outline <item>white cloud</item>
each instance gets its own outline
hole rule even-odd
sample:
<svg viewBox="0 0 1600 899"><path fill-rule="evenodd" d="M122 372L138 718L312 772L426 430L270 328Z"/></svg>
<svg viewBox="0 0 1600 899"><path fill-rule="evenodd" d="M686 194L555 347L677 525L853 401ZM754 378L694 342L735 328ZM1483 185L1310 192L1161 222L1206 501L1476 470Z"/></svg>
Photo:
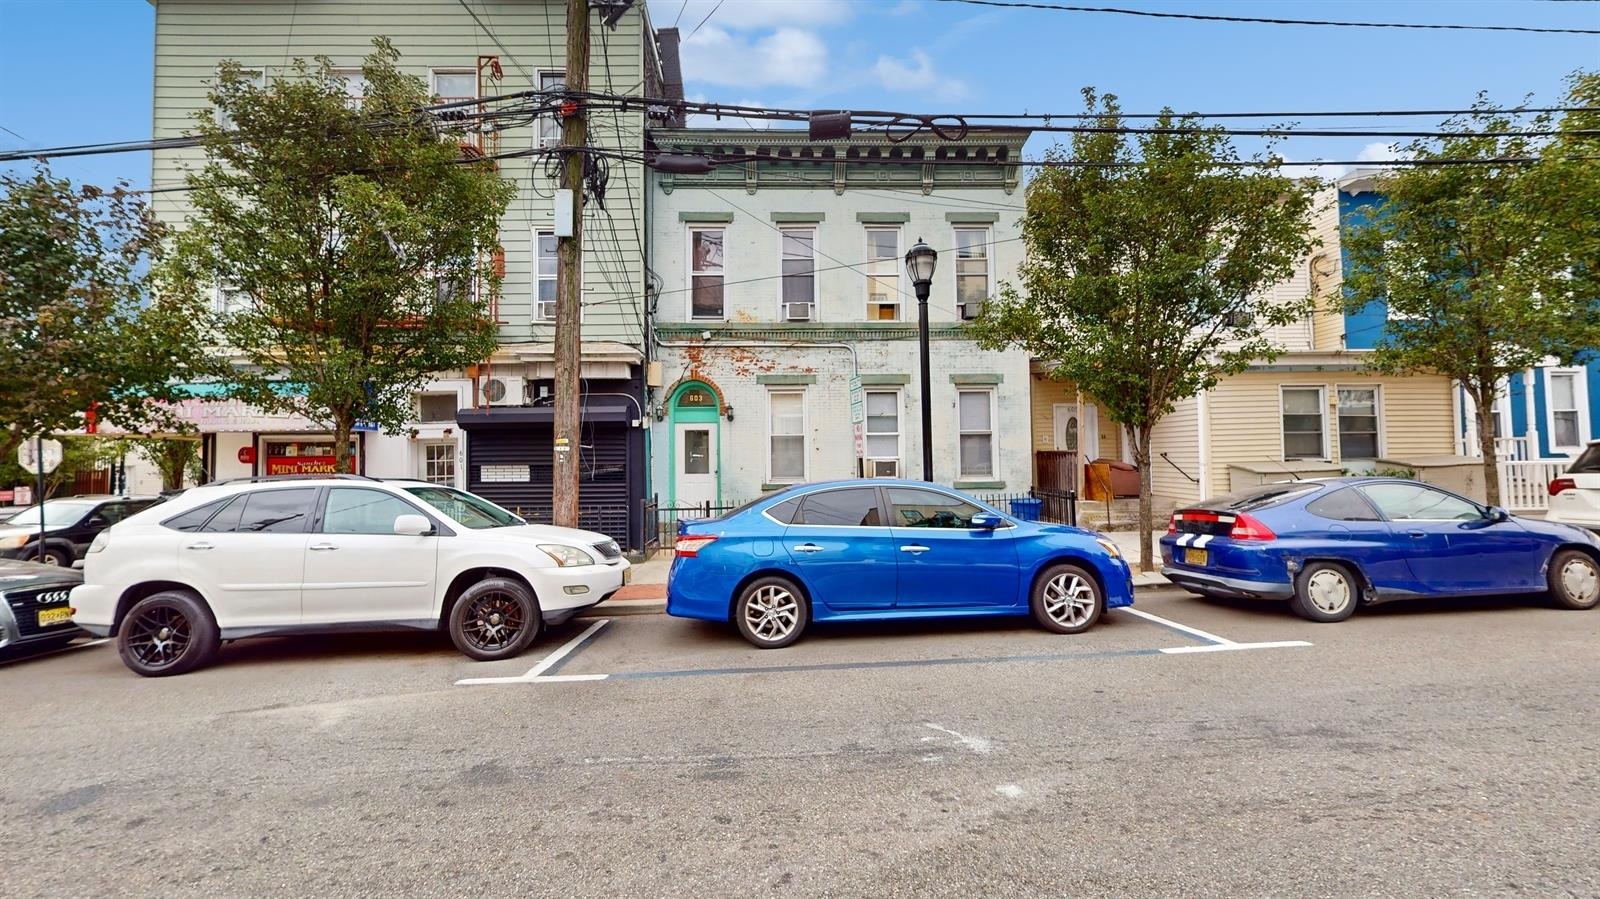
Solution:
<svg viewBox="0 0 1600 899"><path fill-rule="evenodd" d="M965 84L957 79L941 76L936 71L931 57L923 50L913 50L909 61L886 55L880 55L873 70L883 88L895 91L918 91L930 94L941 99L960 99L971 93Z"/></svg>
<svg viewBox="0 0 1600 899"><path fill-rule="evenodd" d="M811 26L835 23L848 20L854 11L846 0L725 0L718 9L718 0L688 0L687 5L680 0L663 0L651 5L652 21L656 27L669 27L675 20L685 36L711 16L704 28L715 26L725 29L744 30L783 26Z"/></svg>
<svg viewBox="0 0 1600 899"><path fill-rule="evenodd" d="M1400 148L1398 144L1394 144L1379 142L1373 142L1364 146L1356 158L1361 161L1379 162L1397 159L1410 159L1413 154Z"/></svg>
<svg viewBox="0 0 1600 899"><path fill-rule="evenodd" d="M707 27L682 44L682 59L686 80L744 87L761 87L775 85L810 87L817 85L828 71L828 54L826 45L814 32L795 28L781 28L764 37L748 39L718 28Z"/></svg>

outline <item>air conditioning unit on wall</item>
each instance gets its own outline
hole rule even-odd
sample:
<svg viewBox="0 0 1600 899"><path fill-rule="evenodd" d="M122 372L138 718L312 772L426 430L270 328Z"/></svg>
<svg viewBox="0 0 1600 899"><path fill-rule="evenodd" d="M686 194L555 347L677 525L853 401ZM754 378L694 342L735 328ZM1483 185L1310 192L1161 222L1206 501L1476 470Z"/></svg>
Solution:
<svg viewBox="0 0 1600 899"><path fill-rule="evenodd" d="M523 379L519 377L492 377L481 382L479 386L481 403L491 406L519 406L524 404L524 388Z"/></svg>
<svg viewBox="0 0 1600 899"><path fill-rule="evenodd" d="M870 478L900 478L900 464L898 459L867 459L865 463L865 475Z"/></svg>
<svg viewBox="0 0 1600 899"><path fill-rule="evenodd" d="M812 317L812 304L807 302L791 302L785 304L785 321L809 321Z"/></svg>

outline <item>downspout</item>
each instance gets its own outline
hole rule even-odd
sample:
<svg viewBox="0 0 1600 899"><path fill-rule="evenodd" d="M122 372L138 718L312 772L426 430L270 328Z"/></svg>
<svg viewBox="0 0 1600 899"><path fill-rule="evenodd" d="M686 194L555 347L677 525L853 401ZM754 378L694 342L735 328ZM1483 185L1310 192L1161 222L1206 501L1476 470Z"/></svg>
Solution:
<svg viewBox="0 0 1600 899"><path fill-rule="evenodd" d="M1197 395L1198 437L1198 474L1200 481L1198 488L1199 493L1198 500L1203 501L1209 498L1210 490L1209 458L1210 454L1209 431L1208 391L1203 390Z"/></svg>
<svg viewBox="0 0 1600 899"><path fill-rule="evenodd" d="M1466 441L1471 436L1468 428L1463 401L1463 387L1460 381L1452 379L1451 386L1453 423L1452 430L1457 455L1464 456L1471 455L1466 450Z"/></svg>

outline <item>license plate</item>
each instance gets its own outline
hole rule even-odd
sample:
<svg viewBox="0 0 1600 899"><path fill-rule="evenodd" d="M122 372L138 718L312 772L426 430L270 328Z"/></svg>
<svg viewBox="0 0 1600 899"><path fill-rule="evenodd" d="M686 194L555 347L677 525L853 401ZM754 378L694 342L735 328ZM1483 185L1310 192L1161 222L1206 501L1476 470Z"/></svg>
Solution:
<svg viewBox="0 0 1600 899"><path fill-rule="evenodd" d="M1208 565L1209 551L1204 549L1199 549L1187 548L1184 557L1185 564L1203 567Z"/></svg>
<svg viewBox="0 0 1600 899"><path fill-rule="evenodd" d="M631 582L632 572L632 568L624 570L622 582L625 585Z"/></svg>
<svg viewBox="0 0 1600 899"><path fill-rule="evenodd" d="M68 623L72 620L72 608L59 608L39 611L37 615L38 627L45 627Z"/></svg>

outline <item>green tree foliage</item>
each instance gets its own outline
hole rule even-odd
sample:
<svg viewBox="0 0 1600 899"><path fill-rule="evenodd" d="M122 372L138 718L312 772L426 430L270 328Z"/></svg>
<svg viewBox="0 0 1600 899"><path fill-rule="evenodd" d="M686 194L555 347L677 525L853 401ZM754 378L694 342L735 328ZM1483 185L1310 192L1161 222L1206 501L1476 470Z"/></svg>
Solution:
<svg viewBox="0 0 1600 899"><path fill-rule="evenodd" d="M1422 165L1394 170L1378 178L1375 190L1385 198L1369 215L1354 215L1345 224L1343 242L1349 261L1344 298L1351 311L1384 302L1389 318L1369 364L1388 372L1436 371L1461 383L1475 401L1487 497L1492 505L1501 501L1494 441L1494 406L1503 379L1552 357L1568 363L1600 340L1600 249L1595 223L1600 210L1600 162L1571 158L1600 155L1600 140L1571 132L1600 126L1595 113L1570 114L1558 123L1548 115L1522 115L1502 109L1480 95L1472 113L1446 122L1447 137L1414 141L1407 149L1419 160L1541 157L1537 164ZM1579 74L1570 81L1569 106L1592 106L1600 101L1600 76ZM1554 126L1567 133L1549 142L1505 134Z"/></svg>
<svg viewBox="0 0 1600 899"><path fill-rule="evenodd" d="M1144 536L1143 568L1153 568L1151 430L1180 402L1280 350L1266 338L1267 329L1306 316L1310 301L1276 304L1261 291L1289 276L1313 245L1306 222L1315 185L1282 176L1269 167L1228 165L1243 161L1225 133L1169 111L1153 124L1154 129L1180 129L1180 133L1121 134L1110 131L1075 134L1069 154L1053 151L1048 156L1086 165L1043 169L1029 184L1022 230L1027 254L1020 268L1020 286L1006 285L973 327L982 344L994 348L1014 344L1047 363L1051 377L1076 382L1115 422L1128 426L1141 478L1139 524ZM1093 124L1109 130L1124 126L1115 96L1083 91Z"/></svg>
<svg viewBox="0 0 1600 899"><path fill-rule="evenodd" d="M201 483L204 478L201 454L201 445L199 440L174 438L170 439L147 439L133 442L133 451L157 468L162 477L163 489L174 490L184 487L186 482Z"/></svg>
<svg viewBox="0 0 1600 899"><path fill-rule="evenodd" d="M368 421L393 434L413 413L414 394L432 373L482 362L496 347L496 332L482 300L499 287L491 258L501 217L515 191L487 161L464 162L459 136L441 133L419 109L430 99L424 82L397 69L399 54L381 38L363 66L364 97L353 101L327 59L296 63L291 74L261 86L235 63L224 63L211 97L222 117L206 111L195 116L207 163L188 177L192 210L165 278L173 289L200 296L223 284L240 301L237 310L220 316L218 328L236 366L228 378L229 394L268 411L300 414L332 430L340 467L350 464L353 426Z"/></svg>
<svg viewBox="0 0 1600 899"><path fill-rule="evenodd" d="M0 457L10 459L23 439L83 427L85 413L94 404L100 421L130 430L175 427L169 409L158 401L178 399L175 383L205 373L199 353L201 311L178 297L148 301L148 267L159 254L162 230L141 202L121 187L108 192L91 186L77 187L39 167L30 173L0 172L0 425Z"/></svg>

